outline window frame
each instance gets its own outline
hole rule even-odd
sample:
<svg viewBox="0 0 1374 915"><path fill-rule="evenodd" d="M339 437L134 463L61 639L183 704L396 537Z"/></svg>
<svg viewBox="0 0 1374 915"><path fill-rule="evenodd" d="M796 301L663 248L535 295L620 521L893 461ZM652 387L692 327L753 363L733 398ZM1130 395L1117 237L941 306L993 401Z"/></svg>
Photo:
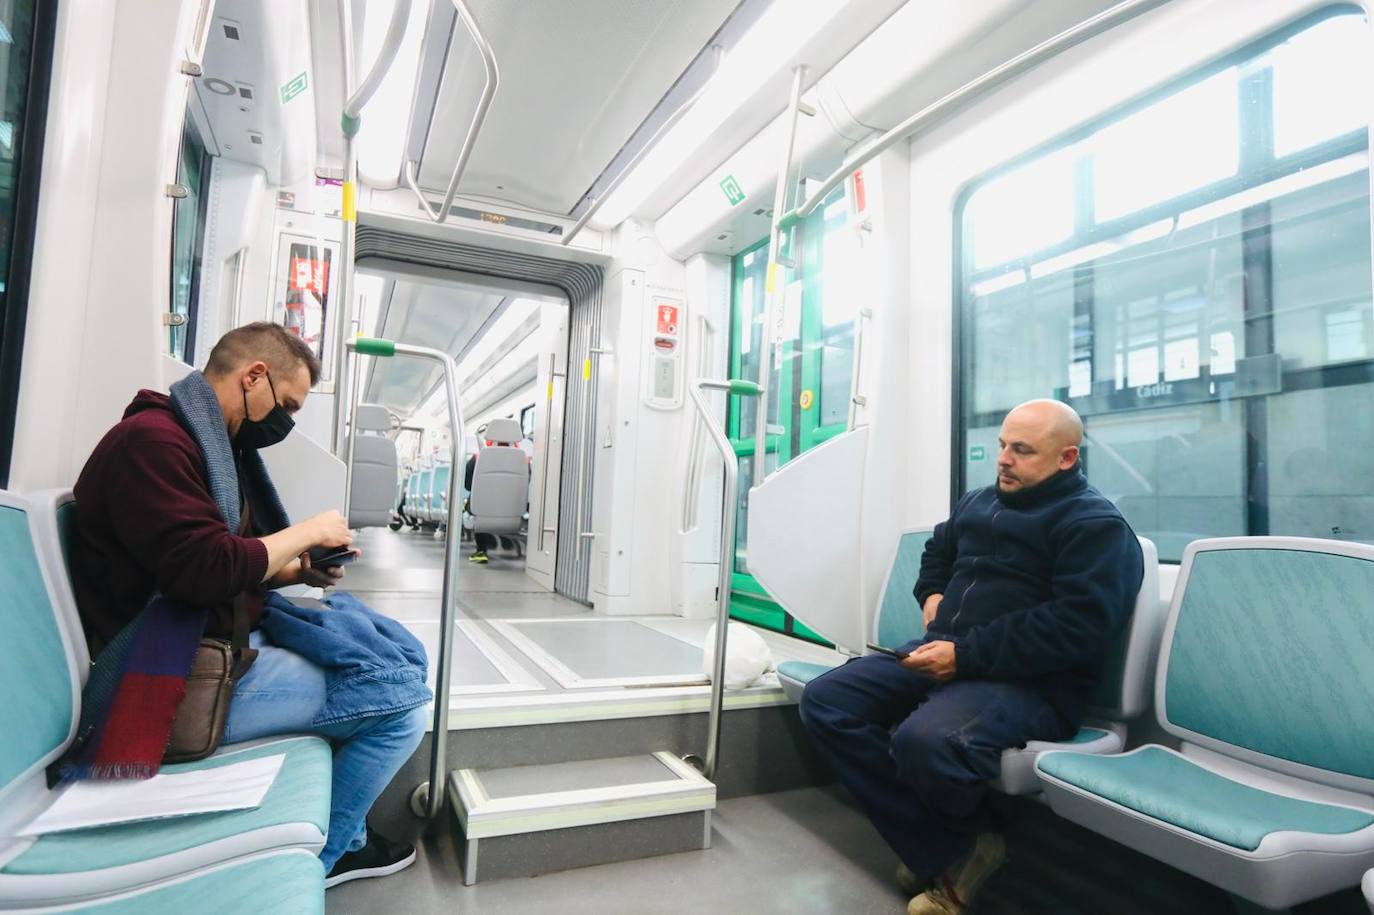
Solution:
<svg viewBox="0 0 1374 915"><path fill-rule="evenodd" d="M22 358L30 293L42 174L42 167L51 90L57 18L57 0L33 0L33 31L29 47L29 68L19 158L14 187L15 197L8 271L0 320L3 324L0 334L0 488L7 487L12 466L21 379Z"/></svg>
<svg viewBox="0 0 1374 915"><path fill-rule="evenodd" d="M1247 140L1247 123L1253 123L1255 114L1243 115L1240 126L1240 165L1235 175L1099 224L1092 221L1091 196L1076 202L1075 231L1067 240L1037 251L1026 252L1021 258L965 272L966 252L964 221L969 202L979 188L1038 159L1087 140L1102 129L1229 68L1259 58L1291 38L1333 18L1358 16L1368 30L1374 23L1361 5L1337 2L1300 17L1239 48L1147 90L1125 102L969 180L956 195L952 212L951 365L950 510L965 490L967 436L965 409L970 386L965 382L964 327L969 301L968 290L976 283L1009 273L1018 263L1023 267L1114 237L1325 162L1373 150L1368 122L1363 133L1358 129L1280 157L1273 154L1272 137L1263 138L1263 160L1256 164L1254 148ZM1324 385L1302 381L1294 388L1287 383L1291 375L1313 376L1317 380L1346 377L1360 362L1283 371L1285 393ZM1248 482L1256 444L1247 440L1246 466L1241 469ZM1267 404L1265 399L1245 398L1246 410L1263 411ZM1253 530L1254 499L1246 500L1246 530ZM1264 117L1272 124L1272 92L1265 98ZM1242 74L1239 80L1242 96L1256 76ZM1268 500L1259 509L1263 528L1267 531Z"/></svg>

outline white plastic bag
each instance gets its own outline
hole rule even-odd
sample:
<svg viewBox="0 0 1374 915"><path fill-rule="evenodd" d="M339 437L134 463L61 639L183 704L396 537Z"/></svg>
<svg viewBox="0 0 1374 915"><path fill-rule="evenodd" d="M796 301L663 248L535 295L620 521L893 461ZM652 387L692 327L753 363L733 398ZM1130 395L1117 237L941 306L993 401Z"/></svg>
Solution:
<svg viewBox="0 0 1374 915"><path fill-rule="evenodd" d="M774 668L773 658L767 644L759 634L749 627L732 621L728 626L724 678L725 689L738 690L748 688ZM704 672L708 679L714 676L716 627L714 623L707 632L704 647Z"/></svg>

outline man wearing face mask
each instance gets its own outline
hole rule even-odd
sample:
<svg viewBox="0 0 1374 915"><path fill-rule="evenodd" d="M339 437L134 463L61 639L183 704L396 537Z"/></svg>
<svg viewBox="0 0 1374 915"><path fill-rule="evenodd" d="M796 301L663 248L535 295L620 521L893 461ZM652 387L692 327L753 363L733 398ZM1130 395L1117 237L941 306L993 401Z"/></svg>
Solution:
<svg viewBox="0 0 1374 915"><path fill-rule="evenodd" d="M300 338L274 324L262 322L231 330L214 347L205 368L172 386L172 396L142 389L94 450L73 489L77 506L71 560L77 602L93 659L157 596L207 610L204 635L228 639L232 636L235 602L247 611L257 658L237 685L224 734L225 743L308 730L329 738L335 745L334 785L328 841L321 855L330 883L396 872L415 860L414 848L374 834L364 823L369 807L422 738L426 716L421 705L383 714L357 714L342 726L314 727L326 699L327 670L271 642L257 629L269 591L294 584L327 587L342 579L343 568L312 569L308 550L350 546L353 537L342 514L332 510L275 531L269 518L284 515L256 451L284 440L320 372L319 361ZM251 480L265 480L254 492Z"/></svg>

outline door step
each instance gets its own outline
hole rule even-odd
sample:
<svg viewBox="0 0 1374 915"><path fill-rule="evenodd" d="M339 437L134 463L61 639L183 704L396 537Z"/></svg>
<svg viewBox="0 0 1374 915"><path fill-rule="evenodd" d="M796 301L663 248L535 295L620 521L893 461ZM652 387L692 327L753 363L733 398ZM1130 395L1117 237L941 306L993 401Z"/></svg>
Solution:
<svg viewBox="0 0 1374 915"><path fill-rule="evenodd" d="M573 868L706 848L710 845L710 814L716 803L716 786L673 754L662 750L653 754L502 768L453 770L448 777L448 789L462 851L465 884L505 877L528 876Z"/></svg>

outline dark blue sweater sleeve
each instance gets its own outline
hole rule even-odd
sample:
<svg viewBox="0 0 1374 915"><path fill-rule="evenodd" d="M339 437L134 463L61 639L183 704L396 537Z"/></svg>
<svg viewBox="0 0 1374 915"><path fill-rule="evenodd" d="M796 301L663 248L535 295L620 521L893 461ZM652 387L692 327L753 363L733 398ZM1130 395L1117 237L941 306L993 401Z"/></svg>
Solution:
<svg viewBox="0 0 1374 915"><path fill-rule="evenodd" d="M943 593L952 575L955 558L955 539L953 531L954 517L935 525L932 536L927 542L922 554L919 575L913 592L920 607L924 607L926 599L932 594Z"/></svg>
<svg viewBox="0 0 1374 915"><path fill-rule="evenodd" d="M1100 662L1131 611L1142 580L1143 560L1138 541L1126 522L1118 517L1102 516L1077 520L1059 533L1051 585L1053 596L1050 600L1017 612L1006 613L956 639L956 676L960 678L1004 680L1033 677Z"/></svg>

